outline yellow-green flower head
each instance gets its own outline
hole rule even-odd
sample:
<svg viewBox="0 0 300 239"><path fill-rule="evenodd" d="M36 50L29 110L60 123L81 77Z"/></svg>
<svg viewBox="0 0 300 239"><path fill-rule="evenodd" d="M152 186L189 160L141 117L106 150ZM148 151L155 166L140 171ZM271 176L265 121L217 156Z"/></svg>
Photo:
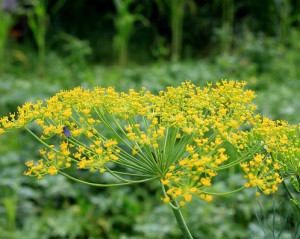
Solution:
<svg viewBox="0 0 300 239"><path fill-rule="evenodd" d="M32 160L27 163L28 171L24 174L37 176L40 180L44 175L53 175L66 172L69 167L109 173L121 182L127 183L153 179L159 179L166 190L164 201L167 202L173 199L178 199L181 206L197 197L210 202L214 193L210 190L219 171L240 164L245 174L246 187L255 187L267 194L277 190L277 183L281 182L284 176L281 170L287 165L294 165L283 160L292 161L299 152L295 130L284 122L275 122L254 113L256 107L251 103L255 96L254 92L244 89L245 82L223 81L214 85L210 84L203 88L198 87L188 82L184 82L178 87L169 87L155 96L143 88L138 92L131 90L127 93L118 93L112 88L95 88L92 92L79 87L69 91L62 91L51 98L34 104L29 102L18 108L18 113L0 118L0 134L21 128L25 128L46 147L40 150L41 158L35 164ZM297 170L299 175L299 163Z"/></svg>

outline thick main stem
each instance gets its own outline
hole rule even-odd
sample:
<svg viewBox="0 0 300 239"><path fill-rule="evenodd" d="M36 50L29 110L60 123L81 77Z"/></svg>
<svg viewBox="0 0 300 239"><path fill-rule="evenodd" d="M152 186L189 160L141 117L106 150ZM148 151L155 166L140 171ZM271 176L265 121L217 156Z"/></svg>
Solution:
<svg viewBox="0 0 300 239"><path fill-rule="evenodd" d="M177 200L173 200L170 202L176 207L172 207L173 212L175 216L177 223L181 231L184 236L185 239L193 239L193 238L188 228L184 218L176 201Z"/></svg>

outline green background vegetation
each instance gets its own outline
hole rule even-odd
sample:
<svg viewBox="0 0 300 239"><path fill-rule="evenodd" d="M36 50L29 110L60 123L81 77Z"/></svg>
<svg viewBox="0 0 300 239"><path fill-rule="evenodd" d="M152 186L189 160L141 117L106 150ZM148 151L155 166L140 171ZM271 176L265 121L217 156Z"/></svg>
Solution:
<svg viewBox="0 0 300 239"><path fill-rule="evenodd" d="M231 0L158 0L154 1L142 0L88 0L52 0L35 0L19 1L17 5L9 5L12 1L2 0L0 14L0 116L16 111L17 107L27 101L47 98L59 91L80 86L85 88L113 86L120 91L146 86L151 92L157 92L170 85L176 86L187 80L203 87L207 81L215 81L223 79L246 81L248 88L256 91L258 111L273 119L284 119L292 123L299 123L300 109L300 2L296 0L235 1ZM74 183L60 176L50 177L40 181L23 176L25 161L38 158L39 145L23 131L9 135L0 135L0 239L93 238L181 238L170 208L162 203L159 187L156 183L118 188L92 188ZM288 202L285 193L255 199L255 192L248 190L230 197L216 198L211 204L196 200L184 209L189 227L196 238L258 238L300 238L299 217ZM236 172L232 171L224 181L215 182L217 186L226 191L238 184ZM81 177L94 181L100 180L97 173L79 172Z"/></svg>

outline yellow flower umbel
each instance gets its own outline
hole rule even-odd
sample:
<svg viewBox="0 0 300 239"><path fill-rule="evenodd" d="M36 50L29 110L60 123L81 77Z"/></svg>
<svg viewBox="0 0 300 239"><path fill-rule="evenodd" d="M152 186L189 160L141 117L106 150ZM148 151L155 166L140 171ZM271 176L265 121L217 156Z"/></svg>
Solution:
<svg viewBox="0 0 300 239"><path fill-rule="evenodd" d="M178 87L169 87L155 96L143 88L139 93L131 89L128 93L116 93L113 88L96 88L92 91L76 88L70 91L62 91L51 98L34 104L29 102L18 108L18 113L0 119L0 134L12 131L19 128L24 128L43 144L44 148L40 150L41 158L35 163L31 161L27 162L28 170L24 175L35 176L40 179L46 175L62 174L74 180L81 181L67 174L68 167L76 167L80 170L87 170L110 174L120 181L118 185L144 182L155 179L160 180L164 193L164 201L173 204L176 200L181 207L196 197L210 202L216 193L211 189L215 178L221 170L240 165L247 181L244 187L254 187L267 194L277 191L277 184L282 182L286 175L299 176L299 144L295 129L284 122L270 120L253 113L256 107L251 103L255 95L252 91L244 90L245 82L223 81L214 85L208 84L202 89L188 82L183 83ZM104 185L86 182L85 183L96 186Z"/></svg>

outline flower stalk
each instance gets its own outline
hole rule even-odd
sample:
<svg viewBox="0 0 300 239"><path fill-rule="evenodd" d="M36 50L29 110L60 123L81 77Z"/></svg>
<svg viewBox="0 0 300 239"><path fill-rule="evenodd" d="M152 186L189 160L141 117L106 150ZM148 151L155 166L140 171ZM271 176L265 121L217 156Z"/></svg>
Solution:
<svg viewBox="0 0 300 239"><path fill-rule="evenodd" d="M173 200L170 202L178 208L171 207L176 220L179 228L181 231L185 239L193 239L193 238L185 221L185 220L177 203L176 200Z"/></svg>

